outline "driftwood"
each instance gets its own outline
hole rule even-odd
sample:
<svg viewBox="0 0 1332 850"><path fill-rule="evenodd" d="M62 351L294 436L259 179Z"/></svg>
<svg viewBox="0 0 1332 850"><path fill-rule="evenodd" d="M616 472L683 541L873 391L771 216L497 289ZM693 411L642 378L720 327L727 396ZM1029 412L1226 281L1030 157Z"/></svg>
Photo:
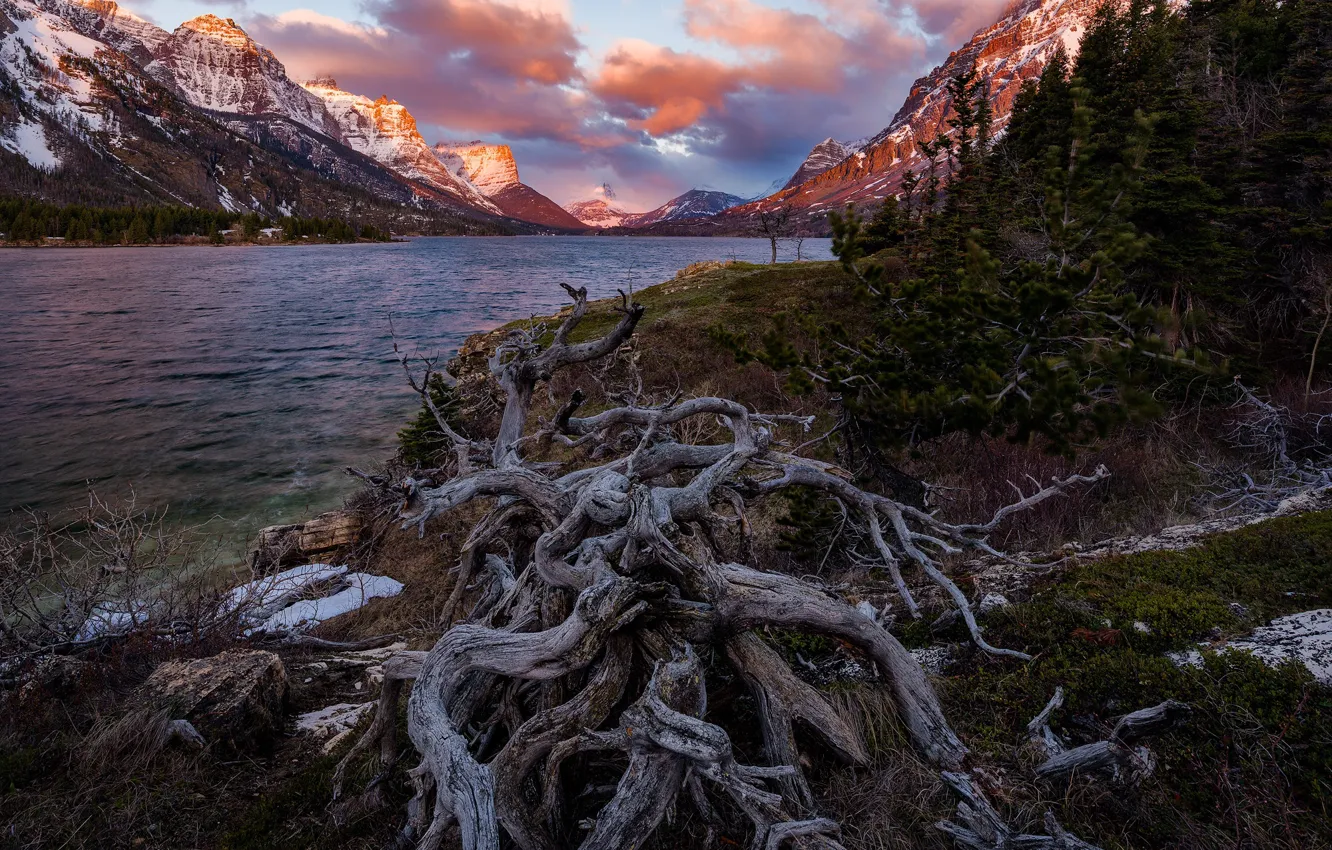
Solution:
<svg viewBox="0 0 1332 850"><path fill-rule="evenodd" d="M1107 772L1116 777L1140 773L1143 768L1150 764L1145 749L1136 746L1142 739L1164 733L1175 727L1188 716L1189 706L1176 701L1168 700L1156 706L1135 711L1121 718L1107 739L1066 750L1059 746L1057 739L1050 735L1056 745L1049 758L1035 770L1043 779L1066 780L1077 773Z"/></svg>
<svg viewBox="0 0 1332 850"><path fill-rule="evenodd" d="M462 622L451 625L459 599L451 599L444 634L429 652L391 657L375 720L336 771L339 794L348 765L378 741L385 765L396 759L395 716L404 681L415 679L408 701L408 733L420 761L409 773L415 789L402 839L426 850L437 849L455 824L464 850L498 850L502 834L524 850L640 847L677 807L692 804L715 829L747 833L754 850L786 846L837 848L835 823L820 817L802 769L802 748L819 748L851 764L867 761L865 744L759 635L768 626L833 636L857 648L872 662L893 697L900 721L916 751L949 772L964 767L968 757L921 666L886 629L843 599L800 579L730 562L724 528L747 529L746 508L791 487L814 487L840 500L869 531L880 564L892 574L905 606L918 611L902 573L915 568L953 600L979 648L1001 656L1028 657L987 643L968 599L940 567L940 556L969 550L997 554L985 539L1007 516L1109 474L1103 469L1040 486L982 524L949 524L922 510L858 488L842 470L783 448L782 429L808 429L811 418L760 414L723 398L674 399L657 407L633 403L580 417L581 393L562 406L554 420L528 428L535 388L562 368L609 356L629 339L644 310L623 297L618 324L605 336L575 344L572 336L587 312L587 291L566 288L575 301L569 316L548 336L543 326L514 333L499 346L488 365L507 395L502 420L493 441L464 436L430 405L458 457L455 476L404 481L403 526L423 532L431 519L478 500L491 506L465 544L457 582L481 589L481 601ZM737 764L727 732L708 713L703 658L727 661L750 690L759 709L765 765ZM692 420L716 422L730 434L721 444L695 445L676 438ZM574 460L562 469L524 457L530 446L560 444ZM586 787L575 777L602 776L618 771L619 782ZM430 364L424 381L411 380L429 403ZM741 823L726 822L724 811L744 815Z"/></svg>

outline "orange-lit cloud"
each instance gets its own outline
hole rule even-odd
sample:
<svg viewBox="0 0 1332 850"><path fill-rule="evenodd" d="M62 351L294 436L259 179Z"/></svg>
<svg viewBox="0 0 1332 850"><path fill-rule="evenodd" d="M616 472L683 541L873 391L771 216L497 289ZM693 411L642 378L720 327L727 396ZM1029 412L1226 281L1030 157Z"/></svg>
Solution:
<svg viewBox="0 0 1332 850"><path fill-rule="evenodd" d="M671 47L634 39L619 40L597 56L585 46L568 0L366 0L362 8L371 25L350 23L304 10L247 19L248 28L286 63L294 77L333 75L345 89L375 97L384 93L408 105L427 133L501 137L515 145L525 177L541 188L567 185L569 193L607 178L618 180L622 201L634 206L632 183L664 193L706 183L738 193L787 177L811 145L829 135L845 139L873 134L888 124L912 81L982 25L998 19L1007 0L814 0L813 13L775 8L757 0L678 0L685 39ZM743 175L745 186L722 182Z"/></svg>

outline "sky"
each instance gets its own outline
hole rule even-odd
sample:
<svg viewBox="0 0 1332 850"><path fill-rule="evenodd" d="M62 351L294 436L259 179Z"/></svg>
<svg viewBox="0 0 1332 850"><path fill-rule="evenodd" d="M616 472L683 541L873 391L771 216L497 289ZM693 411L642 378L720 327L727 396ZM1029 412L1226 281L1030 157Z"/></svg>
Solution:
<svg viewBox="0 0 1332 850"><path fill-rule="evenodd" d="M646 211L691 188L717 189L750 198L786 181L814 145L828 137L849 141L874 135L888 124L915 80L963 44L975 30L1000 18L1007 0L309 0L125 0L122 5L168 29L204 12L234 18L254 39L272 50L295 80L331 75L346 90L372 97L387 96L406 105L427 141L487 140L511 144L523 181L560 203L593 197L604 182L614 187L617 203L633 211Z"/></svg>

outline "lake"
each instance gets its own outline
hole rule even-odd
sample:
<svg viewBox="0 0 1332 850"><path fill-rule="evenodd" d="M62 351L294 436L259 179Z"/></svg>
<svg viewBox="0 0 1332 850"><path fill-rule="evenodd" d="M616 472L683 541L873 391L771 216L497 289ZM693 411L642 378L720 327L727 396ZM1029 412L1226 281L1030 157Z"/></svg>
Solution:
<svg viewBox="0 0 1332 850"><path fill-rule="evenodd" d="M690 263L710 259L768 260L765 240L717 238L519 237L515 238L430 238L389 245L0 250L0 523L12 521L21 508L58 512L84 500L89 486L114 499L134 493L140 506L167 506L178 523L212 523L242 539L261 526L302 518L337 505L354 486L342 468L379 462L393 452L396 431L418 404L393 356L390 319L405 350L447 359L468 335L526 316L553 312L568 301L558 283L587 286L593 298L659 283ZM829 259L830 240L805 240L805 257Z"/></svg>

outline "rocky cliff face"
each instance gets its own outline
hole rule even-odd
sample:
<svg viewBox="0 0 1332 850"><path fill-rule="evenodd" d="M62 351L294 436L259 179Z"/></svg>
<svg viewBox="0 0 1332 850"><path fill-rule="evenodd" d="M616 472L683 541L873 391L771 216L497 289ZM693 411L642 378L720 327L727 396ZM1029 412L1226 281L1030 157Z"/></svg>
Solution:
<svg viewBox="0 0 1332 850"><path fill-rule="evenodd" d="M641 215L630 212L601 198L595 198L575 202L565 205L564 209L583 224L589 227L600 229L624 226L628 226Z"/></svg>
<svg viewBox="0 0 1332 850"><path fill-rule="evenodd" d="M945 89L949 80L972 66L989 82L995 132L1004 130L1019 90L1026 80L1036 78L1059 47L1075 56L1084 32L1104 0L1020 0L996 23L976 33L963 47L914 84L905 102L888 126L868 141L862 150L821 172L766 199L727 213L735 226L754 214L758 205L789 204L799 211L808 227L820 222L828 211L852 203L874 202L896 192L905 171L923 165L917 142L931 140L946 130L952 103Z"/></svg>
<svg viewBox="0 0 1332 850"><path fill-rule="evenodd" d="M334 80L323 79L303 83L304 90L318 99L336 124L336 135L343 143L411 180L420 182L470 206L498 215L503 212L479 191L477 187L441 162L418 131L416 120L404 106L385 97L374 100L342 90Z"/></svg>
<svg viewBox="0 0 1332 850"><path fill-rule="evenodd" d="M507 216L541 226L566 230L582 230L587 226L546 196L520 181L517 164L509 145L472 141L437 143L433 149L434 155L448 168L473 185Z"/></svg>
<svg viewBox="0 0 1332 850"><path fill-rule="evenodd" d="M830 137L814 147L792 177L782 186L783 190L795 187L824 173L860 151L865 142L854 143L840 142Z"/></svg>
<svg viewBox="0 0 1332 850"><path fill-rule="evenodd" d="M287 118L318 132L337 138L339 128L320 100L288 78L285 68L272 52L256 43L230 19L222 19L210 14L193 19L181 25L155 51L156 58L145 70L176 89L189 104L211 111L251 116L274 115Z"/></svg>
<svg viewBox="0 0 1332 850"><path fill-rule="evenodd" d="M517 165L509 145L487 143L480 141L458 143L448 142L436 144L434 150L439 159L458 173L463 175L484 194L493 195L520 182Z"/></svg>

